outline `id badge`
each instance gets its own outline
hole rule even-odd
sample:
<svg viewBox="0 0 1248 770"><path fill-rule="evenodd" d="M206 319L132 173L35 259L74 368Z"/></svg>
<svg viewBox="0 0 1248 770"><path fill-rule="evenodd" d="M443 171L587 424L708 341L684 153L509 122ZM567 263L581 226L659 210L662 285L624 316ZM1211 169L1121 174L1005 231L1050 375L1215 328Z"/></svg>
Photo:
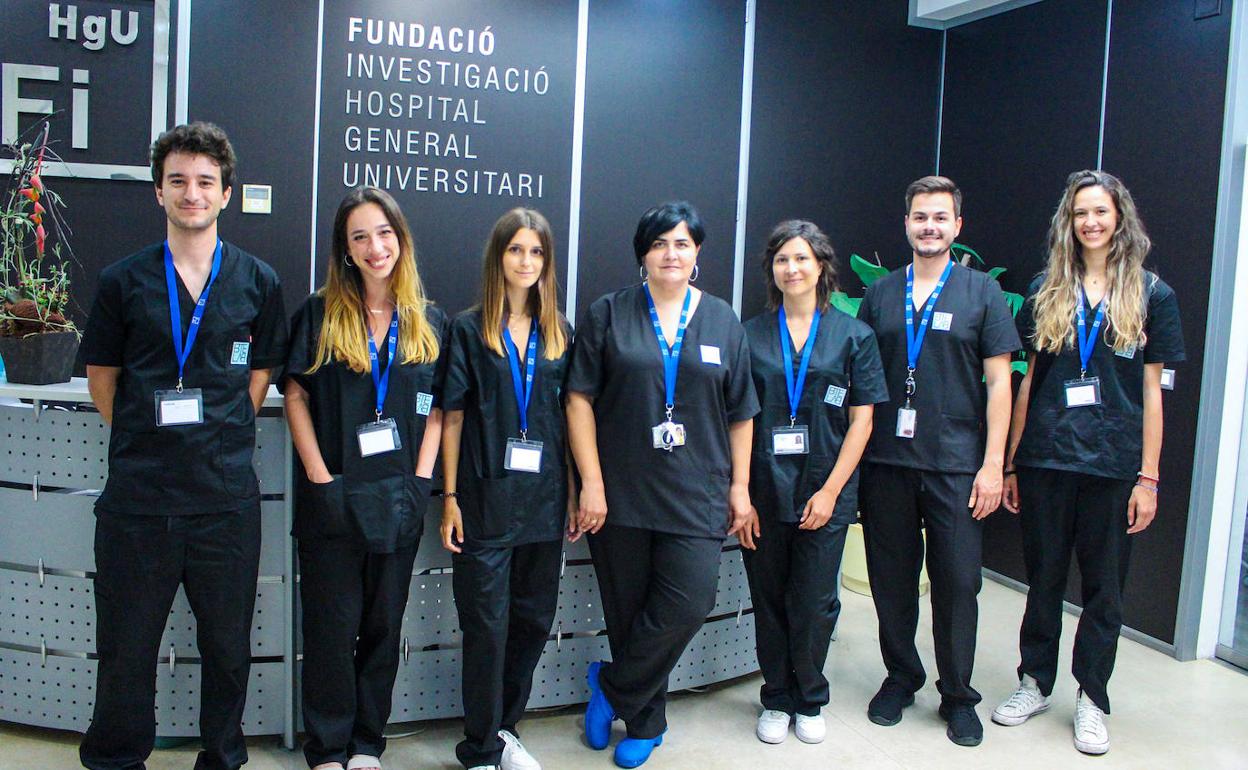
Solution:
<svg viewBox="0 0 1248 770"><path fill-rule="evenodd" d="M357 426L356 432L361 457L367 457L400 449L402 445L394 418L387 418L379 421L370 422Z"/></svg>
<svg viewBox="0 0 1248 770"><path fill-rule="evenodd" d="M808 426L802 425L775 427L771 429L772 439L772 449L774 455L800 455L809 453L809 435Z"/></svg>
<svg viewBox="0 0 1248 770"><path fill-rule="evenodd" d="M910 407L903 407L898 410L896 428L896 436L900 438L913 439L916 431L917 415L917 411Z"/></svg>
<svg viewBox="0 0 1248 770"><path fill-rule="evenodd" d="M1088 377L1090 378L1069 380L1064 382L1065 408L1074 408L1101 404L1101 395L1099 377Z"/></svg>
<svg viewBox="0 0 1248 770"><path fill-rule="evenodd" d="M684 425L669 420L652 427L652 442L653 448L665 450L670 452L675 447L684 446L686 442L686 434Z"/></svg>
<svg viewBox="0 0 1248 770"><path fill-rule="evenodd" d="M533 473L540 473L543 443L539 441L532 441L510 437L507 441L504 462L504 469L512 471L519 471Z"/></svg>
<svg viewBox="0 0 1248 770"><path fill-rule="evenodd" d="M185 388L181 391L173 390L161 390L155 392L156 423L158 427L198 424L203 424L203 401L201 388Z"/></svg>

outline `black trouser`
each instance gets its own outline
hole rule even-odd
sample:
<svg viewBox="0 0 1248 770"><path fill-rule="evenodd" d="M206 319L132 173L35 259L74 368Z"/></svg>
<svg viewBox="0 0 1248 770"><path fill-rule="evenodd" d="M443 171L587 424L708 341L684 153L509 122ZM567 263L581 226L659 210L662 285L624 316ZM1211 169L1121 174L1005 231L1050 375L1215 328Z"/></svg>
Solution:
<svg viewBox="0 0 1248 770"><path fill-rule="evenodd" d="M926 676L915 643L919 613L918 581L924 558L923 530L926 530L926 561L931 587L933 637L939 677L937 688L945 702L975 705L982 697L971 685L977 633L977 595L982 585L982 523L973 519L968 503L975 475L923 471L868 462L863 466L860 494L870 586L878 618L881 652L890 680L913 693L923 686Z"/></svg>
<svg viewBox="0 0 1248 770"><path fill-rule="evenodd" d="M463 641L462 668L462 690L465 739L456 746L456 755L465 767L500 764L503 745L497 734L501 728L517 734L516 725L523 714L531 691L533 673L543 653L557 609L562 542L557 540L510 547L491 548L465 544L462 553L453 555L453 587Z"/></svg>
<svg viewBox="0 0 1248 770"><path fill-rule="evenodd" d="M187 516L163 516L105 513L98 516L95 533L96 573L94 583L98 664L94 713L79 750L82 765L93 770L132 770L143 768L155 740L155 686L160 643L177 589L182 585L196 620L198 653L201 659L200 726L203 749L196 758L195 770L237 769L248 760L241 726L251 659L250 634L255 599L260 547L260 508L258 503L236 512Z"/></svg>
<svg viewBox="0 0 1248 770"><path fill-rule="evenodd" d="M588 538L601 595L612 660L600 670L599 684L617 715L625 721L630 738L655 738L666 730L665 708L669 677L689 641L699 631L715 604L722 539L687 536L608 524Z"/></svg>
<svg viewBox="0 0 1248 770"><path fill-rule="evenodd" d="M848 525L830 523L814 531L798 530L798 524L766 519L761 524L761 537L756 539L757 550L741 549L749 582L754 614L757 656L764 679L760 696L762 708L814 716L829 702L829 685L823 671L832 635L841 607L837 592L837 581Z"/></svg>
<svg viewBox="0 0 1248 770"><path fill-rule="evenodd" d="M1035 678L1042 693L1048 696L1055 685L1062 620L1062 606L1073 547L1079 567L1083 609L1075 636L1072 672L1083 691L1107 714L1111 710L1106 688L1113 669L1122 621L1122 593L1128 569L1131 539L1127 534L1127 506L1135 482L1063 471L1024 467L1018 468L1024 555L1029 589L1020 635L1020 677L1026 673Z"/></svg>
<svg viewBox="0 0 1248 770"><path fill-rule="evenodd" d="M311 540L299 544L303 645L302 712L307 738L303 750L309 766L335 761L345 763L352 754L382 755L386 743L383 734L390 713L394 683L399 663L402 620L408 596L416 545L391 553L371 553L353 539Z"/></svg>

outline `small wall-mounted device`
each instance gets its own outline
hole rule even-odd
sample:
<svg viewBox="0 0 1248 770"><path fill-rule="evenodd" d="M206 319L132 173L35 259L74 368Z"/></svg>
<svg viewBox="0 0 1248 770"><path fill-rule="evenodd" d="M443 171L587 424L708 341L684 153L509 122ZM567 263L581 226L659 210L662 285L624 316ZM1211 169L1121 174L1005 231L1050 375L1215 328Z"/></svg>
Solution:
<svg viewBox="0 0 1248 770"><path fill-rule="evenodd" d="M272 189L270 185L244 184L241 211L247 214L270 214L272 210Z"/></svg>
<svg viewBox="0 0 1248 770"><path fill-rule="evenodd" d="M1175 386L1175 370L1171 369L1163 368L1160 381L1160 387L1164 390L1168 390L1173 391Z"/></svg>

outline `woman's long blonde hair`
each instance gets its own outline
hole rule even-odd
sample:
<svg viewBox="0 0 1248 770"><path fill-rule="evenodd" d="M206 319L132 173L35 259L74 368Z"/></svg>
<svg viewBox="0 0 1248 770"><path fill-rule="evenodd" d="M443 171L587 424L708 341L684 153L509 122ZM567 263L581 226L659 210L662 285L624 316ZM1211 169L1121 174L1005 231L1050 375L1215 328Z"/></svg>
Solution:
<svg viewBox="0 0 1248 770"><path fill-rule="evenodd" d="M1075 346L1075 315L1085 269L1080 246L1074 234L1074 201L1078 191L1095 186L1103 188L1113 200L1117 214L1117 225L1112 237L1106 267L1108 281L1103 340L1116 351L1123 352L1143 344L1147 304L1143 263L1151 248L1151 242L1144 228L1131 195L1119 179L1103 171L1083 170L1069 176L1065 191L1052 218L1048 239L1049 253L1045 278L1034 300L1035 331L1032 344L1038 350L1055 354L1067 346Z"/></svg>
<svg viewBox="0 0 1248 770"><path fill-rule="evenodd" d="M344 362L353 371L363 373L370 370L367 321L362 279L348 252L347 220L353 210L362 205L370 203L378 205L397 236L399 253L389 280L392 297L399 314L399 347L402 363L428 363L436 361L439 354L439 341L426 316L427 301L416 264L416 256L410 228L396 201L386 192L375 187L359 187L348 193L341 203L335 216L326 284L317 292L325 300L325 312L314 359L309 374L334 360Z"/></svg>
<svg viewBox="0 0 1248 770"><path fill-rule="evenodd" d="M534 231L538 236L544 256L538 280L529 290L527 313L538 322L542 339L543 357L554 361L563 355L567 347L567 340L558 309L558 290L555 274L554 241L549 223L536 209L516 208L505 213L495 224L485 247L483 258L483 282L481 311L483 336L486 346L500 356L506 355L502 339L502 329L505 316L509 311L505 277L502 261L507 248L518 231L526 228ZM524 343L516 339L517 347Z"/></svg>

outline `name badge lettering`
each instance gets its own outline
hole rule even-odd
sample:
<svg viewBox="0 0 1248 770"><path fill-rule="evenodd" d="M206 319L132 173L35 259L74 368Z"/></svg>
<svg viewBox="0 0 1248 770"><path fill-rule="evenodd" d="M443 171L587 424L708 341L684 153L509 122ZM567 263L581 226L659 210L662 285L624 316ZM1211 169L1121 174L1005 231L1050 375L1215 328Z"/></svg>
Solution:
<svg viewBox="0 0 1248 770"><path fill-rule="evenodd" d="M772 428L772 450L774 455L803 455L809 453L809 435L808 426L801 425Z"/></svg>
<svg viewBox="0 0 1248 770"><path fill-rule="evenodd" d="M717 365L721 365L721 355L720 348L716 346L704 345L700 345L701 361L706 364Z"/></svg>
<svg viewBox="0 0 1248 770"><path fill-rule="evenodd" d="M827 390L824 399L825 403L838 407L842 406L847 392L846 388L834 385L830 385Z"/></svg>
<svg viewBox="0 0 1248 770"><path fill-rule="evenodd" d="M917 413L915 409L908 407L903 407L898 410L896 428L896 436L900 438L913 439L916 433Z"/></svg>
<svg viewBox="0 0 1248 770"><path fill-rule="evenodd" d="M240 365L247 365L249 361L250 342L243 342L237 341L233 343L230 361L231 365L239 366Z"/></svg>
<svg viewBox="0 0 1248 770"><path fill-rule="evenodd" d="M505 470L535 473L540 473L543 442L512 438L507 440L504 462Z"/></svg>
<svg viewBox="0 0 1248 770"><path fill-rule="evenodd" d="M203 402L201 388L185 388L181 391L173 390L155 391L156 423L158 427L198 424L203 423Z"/></svg>
<svg viewBox="0 0 1248 770"><path fill-rule="evenodd" d="M432 407L433 399L432 395L427 393L418 392L416 398L416 410L417 414L425 416L429 415Z"/></svg>
<svg viewBox="0 0 1248 770"><path fill-rule="evenodd" d="M947 331L951 329L953 315L949 312L934 311L932 319L932 330Z"/></svg>
<svg viewBox="0 0 1248 770"><path fill-rule="evenodd" d="M1132 345L1124 350L1119 351L1115 349L1115 355L1127 359L1133 359L1137 349L1137 345Z"/></svg>
<svg viewBox="0 0 1248 770"><path fill-rule="evenodd" d="M1089 378L1069 380L1064 383L1065 408L1075 408L1101 404L1100 382L1098 376Z"/></svg>
<svg viewBox="0 0 1248 770"><path fill-rule="evenodd" d="M392 417L374 422L370 422L357 426L357 438L361 457L368 457L398 450L402 446L396 423Z"/></svg>

